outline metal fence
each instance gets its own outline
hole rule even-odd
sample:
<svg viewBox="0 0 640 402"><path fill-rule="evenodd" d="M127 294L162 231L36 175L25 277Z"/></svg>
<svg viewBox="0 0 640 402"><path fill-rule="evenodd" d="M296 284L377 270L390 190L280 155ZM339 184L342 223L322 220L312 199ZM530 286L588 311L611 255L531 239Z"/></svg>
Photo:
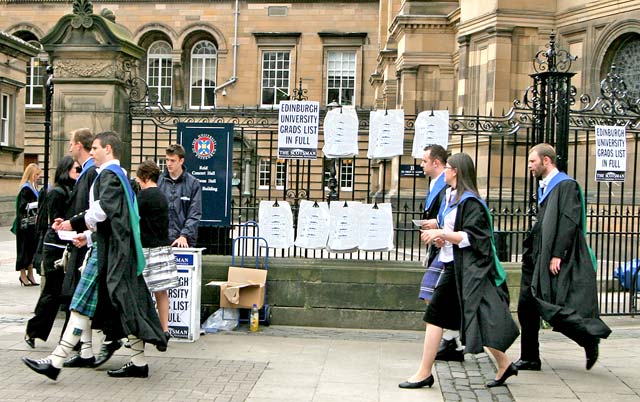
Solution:
<svg viewBox="0 0 640 402"><path fill-rule="evenodd" d="M635 314L637 300L637 271L627 287L613 276L615 270L640 256L640 209L635 190L638 180L638 137L640 133L640 100L630 100L609 88L607 82L616 76L614 72L604 80L601 95L593 103L587 96L579 99L580 105L569 112L567 171L582 185L587 205L587 236L599 262L598 271L602 314ZM131 104L132 140L132 168L147 157L162 163L165 146L177 140L177 122L230 122L235 124L234 143L234 173L231 227L221 229L206 239L209 249L218 253L231 253L229 239L238 236L243 222L258 220L258 204L263 200L290 201L295 218L300 200L322 201L328 198L331 161L322 158L312 161L277 160L277 110L234 108L202 112L181 112L164 110L161 105L139 102ZM536 183L527 170L528 151L535 142L536 111L526 97L503 116L451 115L449 123L449 148L451 152L466 152L476 161L479 189L493 215L499 256L502 261L520 262L523 238L531 226L536 206ZM395 250L384 252L331 253L325 250L312 250L297 248L272 250L271 255L302 258L420 261L424 258L425 249L411 220L421 218L428 181L418 174L420 161L410 157L415 116L405 116L405 155L394 160L370 160L366 158L368 140L369 110L359 110L359 156L337 162L337 183L349 172L351 186L338 186L338 202L350 200L372 203L390 202L393 210ZM595 182L594 130L596 125L620 125L626 127L628 152L626 181L620 185ZM245 228L245 234L254 235L256 227ZM321 128L319 149L322 145L323 132Z"/></svg>

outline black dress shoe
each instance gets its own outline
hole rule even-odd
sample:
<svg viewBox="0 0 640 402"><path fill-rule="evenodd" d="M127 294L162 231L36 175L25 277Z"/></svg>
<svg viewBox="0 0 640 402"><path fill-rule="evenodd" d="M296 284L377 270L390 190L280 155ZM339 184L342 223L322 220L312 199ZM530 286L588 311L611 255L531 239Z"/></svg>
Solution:
<svg viewBox="0 0 640 402"><path fill-rule="evenodd" d="M32 338L27 335L25 335L24 340L27 345L31 348L34 349L35 347L35 338Z"/></svg>
<svg viewBox="0 0 640 402"><path fill-rule="evenodd" d="M598 343L595 343L595 344L591 346L585 347L586 359L586 369L589 370L594 366L598 358L599 354L599 348Z"/></svg>
<svg viewBox="0 0 640 402"><path fill-rule="evenodd" d="M126 377L147 378L149 369L148 370L148 365L141 366L137 366L130 362L123 366L119 369L112 370L108 370L107 374L111 377L123 378Z"/></svg>
<svg viewBox="0 0 640 402"><path fill-rule="evenodd" d="M434 379L433 375L431 375L421 381L415 382L406 381L399 384L399 388L408 389L416 389L421 388L426 386L431 388L434 383Z"/></svg>
<svg viewBox="0 0 640 402"><path fill-rule="evenodd" d="M518 369L513 362L507 368L503 374L499 379L495 379L486 384L486 387L489 388L503 385L506 380L511 376L515 375L516 377L518 374Z"/></svg>
<svg viewBox="0 0 640 402"><path fill-rule="evenodd" d="M29 368L38 373L46 376L51 379L55 381L60 373L61 369L54 367L50 359L45 359L37 360L25 357L23 357L22 360Z"/></svg>
<svg viewBox="0 0 640 402"><path fill-rule="evenodd" d="M68 359L63 363L63 367L73 367L77 368L88 367L93 367L96 359L93 355L89 358L83 358L78 354Z"/></svg>
<svg viewBox="0 0 640 402"><path fill-rule="evenodd" d="M455 339L445 340L447 339L442 338L439 345L438 350L437 352L440 353L449 350L456 350L457 348L457 343Z"/></svg>
<svg viewBox="0 0 640 402"><path fill-rule="evenodd" d="M541 369L541 363L538 359L538 361L530 361L519 359L521 360L516 361L514 364L518 370L529 371L540 371Z"/></svg>
<svg viewBox="0 0 640 402"><path fill-rule="evenodd" d="M457 350L457 343L455 339L448 340L442 339L437 353L435 359L441 361L456 361L460 362L464 361L464 352L461 350Z"/></svg>
<svg viewBox="0 0 640 402"><path fill-rule="evenodd" d="M99 354L92 366L94 368L96 368L103 364L110 359L115 352L122 346L122 343L119 339L107 344L103 343L101 346Z"/></svg>

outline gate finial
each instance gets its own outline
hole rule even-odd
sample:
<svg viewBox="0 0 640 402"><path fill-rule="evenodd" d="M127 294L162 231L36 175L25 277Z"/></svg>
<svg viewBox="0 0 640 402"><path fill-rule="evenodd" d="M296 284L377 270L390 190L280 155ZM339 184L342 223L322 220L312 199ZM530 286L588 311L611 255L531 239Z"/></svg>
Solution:
<svg viewBox="0 0 640 402"><path fill-rule="evenodd" d="M578 56L573 56L566 50L556 48L556 34L552 31L550 35L550 39L546 49L537 52L533 60L533 65L534 69L537 73L546 71L551 72L568 72L571 67L571 62L576 60Z"/></svg>

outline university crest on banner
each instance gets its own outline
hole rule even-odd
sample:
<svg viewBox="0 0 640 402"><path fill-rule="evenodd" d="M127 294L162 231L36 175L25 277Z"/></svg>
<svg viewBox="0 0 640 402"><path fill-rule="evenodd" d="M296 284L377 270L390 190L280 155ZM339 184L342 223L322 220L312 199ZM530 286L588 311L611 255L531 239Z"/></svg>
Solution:
<svg viewBox="0 0 640 402"><path fill-rule="evenodd" d="M216 151L216 140L209 135L204 134L199 136L193 140L192 146L194 154L197 158L202 159L208 159L214 155Z"/></svg>

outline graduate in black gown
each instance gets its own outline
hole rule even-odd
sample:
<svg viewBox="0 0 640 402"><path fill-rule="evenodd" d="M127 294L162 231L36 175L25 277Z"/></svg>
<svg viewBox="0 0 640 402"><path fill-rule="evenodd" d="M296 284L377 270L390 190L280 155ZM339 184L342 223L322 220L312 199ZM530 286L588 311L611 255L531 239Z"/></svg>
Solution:
<svg viewBox="0 0 640 402"><path fill-rule="evenodd" d="M139 218L135 196L128 179L119 165L119 158L122 152L122 142L117 134L112 132L104 132L96 135L91 152L99 171L91 190L90 206L84 215L85 226L93 231L92 248L70 306L71 316L66 330L57 348L46 359L36 360L24 357L23 361L29 368L54 380L58 377L65 360L84 332L91 330L90 323L93 317L93 326L102 329L109 338L116 339L128 336L132 344L132 351L141 352L132 357L132 361L119 369L107 371L109 375L115 377L147 377L149 369L143 354L144 342L154 344L159 349L166 350L166 340L142 273L145 263L140 240ZM68 230L72 227L69 221L61 221L54 225L54 229ZM73 242L80 242L79 236Z"/></svg>
<svg viewBox="0 0 640 402"><path fill-rule="evenodd" d="M437 258L445 264L444 274L434 292L431 302L427 307L424 318L427 323L422 360L416 373L406 381L399 384L399 388L419 388L433 385L432 369L438 346L442 337L443 329L457 324L460 329L462 343L465 347L465 352L475 354L483 352L485 346L499 364L495 379L486 384L487 388L503 385L510 376L517 375L517 369L505 353L520 333L509 311L509 297L506 281L506 274L496 256L490 212L478 194L475 168L472 160L467 154L459 153L448 158L445 168L445 181L450 187L446 193L446 201L442 206L438 216L439 229L422 230L421 238L425 243L433 242L441 248Z"/></svg>
<svg viewBox="0 0 640 402"><path fill-rule="evenodd" d="M556 168L556 152L550 144L539 144L530 149L528 167L532 174L541 181L538 193L538 211L535 224L524 243L521 288L518 309L518 317L522 328L521 357L516 366L522 370L541 370L538 337L541 316L556 330L561 332L585 349L587 370L591 369L597 360L599 339L608 337L612 330L600 319L597 294L595 257L586 243L585 210L583 195L577 182Z"/></svg>
<svg viewBox="0 0 640 402"><path fill-rule="evenodd" d="M17 255L15 267L16 271L20 272L19 280L22 286L35 286L40 284L35 281L33 274L33 261L37 246L37 235L35 221L35 214L33 214L33 221L28 220L28 207L30 203L34 203L38 201L38 191L36 190L37 182L41 174L41 170L37 164L31 162L24 171L20 186L20 190L16 199L16 216L11 230L16 236L16 247Z"/></svg>

